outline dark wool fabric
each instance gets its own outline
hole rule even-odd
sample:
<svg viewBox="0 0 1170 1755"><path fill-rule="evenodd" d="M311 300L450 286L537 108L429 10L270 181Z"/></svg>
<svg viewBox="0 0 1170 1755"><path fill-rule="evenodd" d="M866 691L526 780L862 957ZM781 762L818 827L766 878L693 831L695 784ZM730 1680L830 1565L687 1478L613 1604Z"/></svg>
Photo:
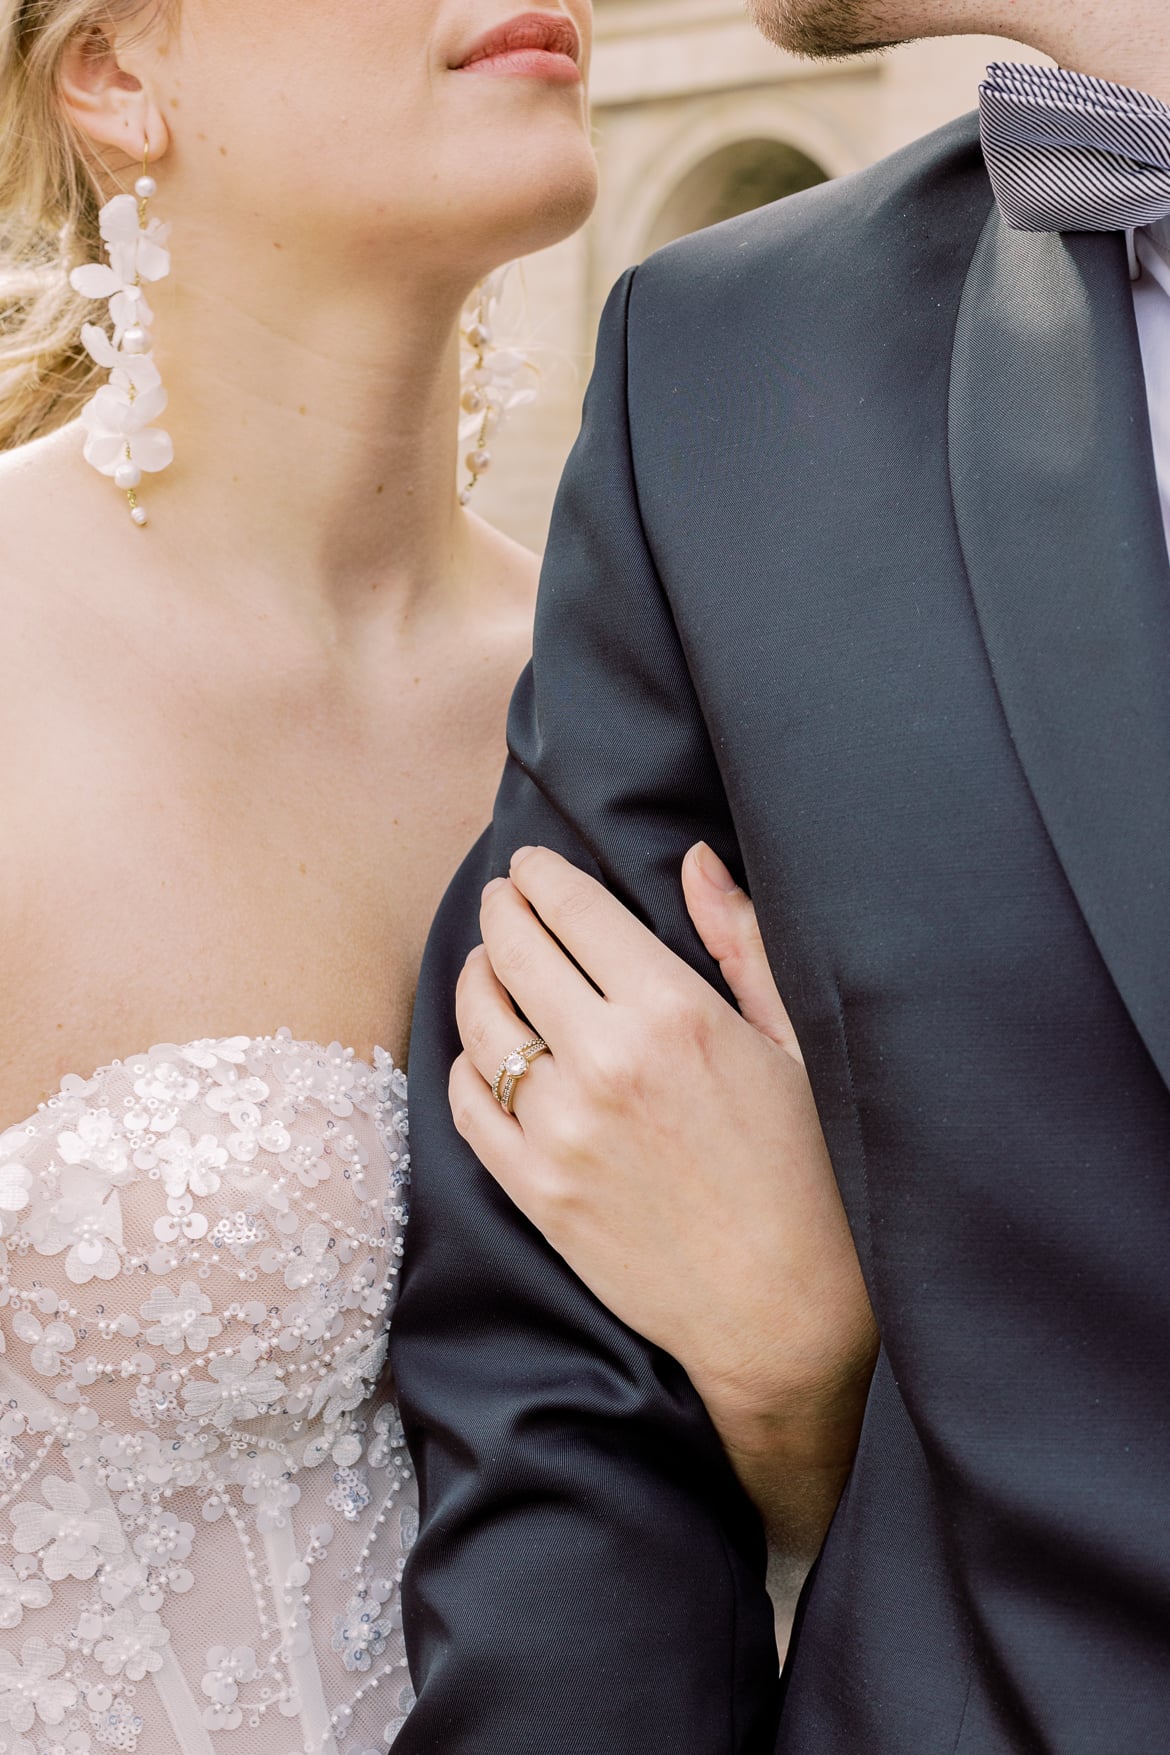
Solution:
<svg viewBox="0 0 1170 1755"><path fill-rule="evenodd" d="M420 1699L395 1755L1151 1755L1170 1746L1170 964L1170 586L1124 242L1119 236L1012 233L995 211L972 117L872 169L673 245L622 281L608 304L583 430L559 496L542 584L534 665L518 687L495 823L452 887L427 952L411 1064L416 1187L393 1359L423 1493L422 1533L406 1577L406 1627ZM520 843L547 842L599 874L673 947L709 973L680 899L680 860L704 835L751 887L779 985L798 1027L884 1340L854 1473L804 1601L783 1700L777 1683L760 1530L681 1371L608 1317L510 1207L453 1132L446 1103L456 973L477 932L478 890Z"/></svg>

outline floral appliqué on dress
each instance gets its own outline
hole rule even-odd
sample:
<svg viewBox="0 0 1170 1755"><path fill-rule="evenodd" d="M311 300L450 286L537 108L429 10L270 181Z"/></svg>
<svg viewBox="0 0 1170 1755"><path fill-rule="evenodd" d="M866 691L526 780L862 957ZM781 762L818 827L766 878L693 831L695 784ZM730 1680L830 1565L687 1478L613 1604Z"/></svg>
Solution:
<svg viewBox="0 0 1170 1755"><path fill-rule="evenodd" d="M385 1365L409 1189L405 1079L381 1050L370 1067L336 1044L324 1048L280 1034L161 1046L64 1085L32 1119L0 1135L0 1631L0 1755L172 1755L359 1755L388 1748L412 1703L402 1642L399 1580L417 1526L416 1491Z"/></svg>

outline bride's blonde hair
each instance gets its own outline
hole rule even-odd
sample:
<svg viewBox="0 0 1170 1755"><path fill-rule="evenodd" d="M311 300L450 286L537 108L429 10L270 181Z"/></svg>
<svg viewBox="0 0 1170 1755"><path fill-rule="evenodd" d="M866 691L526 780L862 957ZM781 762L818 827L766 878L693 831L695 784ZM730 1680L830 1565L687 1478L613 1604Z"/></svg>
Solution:
<svg viewBox="0 0 1170 1755"><path fill-rule="evenodd" d="M75 37L113 17L169 11L175 0L0 0L0 450L10 449L66 423L92 391L98 370L79 343L79 331L93 307L69 285L69 271L75 264L100 258L98 214L102 199L82 140L60 103L60 75L65 52Z"/></svg>

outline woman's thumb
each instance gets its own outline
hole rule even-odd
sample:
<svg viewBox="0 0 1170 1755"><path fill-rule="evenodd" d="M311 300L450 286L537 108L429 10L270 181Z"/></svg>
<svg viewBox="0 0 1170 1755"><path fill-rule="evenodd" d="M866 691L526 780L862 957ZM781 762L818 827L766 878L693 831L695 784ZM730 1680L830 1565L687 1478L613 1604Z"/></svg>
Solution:
<svg viewBox="0 0 1170 1755"><path fill-rule="evenodd" d="M683 892L693 924L710 954L715 958L746 1022L801 1061L795 1034L773 978L750 897L736 883L725 864L706 843L700 842L689 850L682 867Z"/></svg>

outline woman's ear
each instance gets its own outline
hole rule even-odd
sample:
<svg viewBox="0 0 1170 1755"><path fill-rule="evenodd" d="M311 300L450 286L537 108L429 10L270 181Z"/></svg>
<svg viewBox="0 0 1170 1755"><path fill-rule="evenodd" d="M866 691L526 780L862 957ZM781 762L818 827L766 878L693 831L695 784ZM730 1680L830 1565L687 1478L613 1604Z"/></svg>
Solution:
<svg viewBox="0 0 1170 1755"><path fill-rule="evenodd" d="M59 86L64 112L84 137L96 147L123 151L132 163L142 163L145 150L151 164L163 157L169 144L169 130L160 105L151 92L148 83L120 60L116 45L102 28L95 27L74 37L63 57Z"/></svg>

